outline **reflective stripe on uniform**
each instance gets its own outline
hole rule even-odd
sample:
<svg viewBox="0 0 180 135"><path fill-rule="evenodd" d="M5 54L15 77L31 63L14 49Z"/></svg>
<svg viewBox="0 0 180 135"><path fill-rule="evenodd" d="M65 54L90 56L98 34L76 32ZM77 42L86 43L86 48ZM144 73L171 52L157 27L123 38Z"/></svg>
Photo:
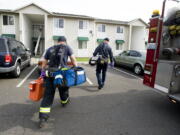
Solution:
<svg viewBox="0 0 180 135"><path fill-rule="evenodd" d="M49 74L47 70L45 72L46 77L49 77Z"/></svg>
<svg viewBox="0 0 180 135"><path fill-rule="evenodd" d="M55 79L59 78L63 78L63 76L61 75L57 75L56 74Z"/></svg>
<svg viewBox="0 0 180 135"><path fill-rule="evenodd" d="M51 108L47 107L49 108L46 108L40 107L40 112L43 113L50 113Z"/></svg>
<svg viewBox="0 0 180 135"><path fill-rule="evenodd" d="M66 104L67 103L69 99L67 98L65 101L61 100L62 105L63 104Z"/></svg>
<svg viewBox="0 0 180 135"><path fill-rule="evenodd" d="M70 69L68 68L61 68L62 71Z"/></svg>

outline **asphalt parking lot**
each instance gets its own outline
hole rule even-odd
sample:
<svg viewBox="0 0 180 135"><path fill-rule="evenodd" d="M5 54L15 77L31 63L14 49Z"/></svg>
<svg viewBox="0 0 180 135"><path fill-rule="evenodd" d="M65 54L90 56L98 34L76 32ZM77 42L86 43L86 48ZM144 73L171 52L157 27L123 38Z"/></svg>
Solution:
<svg viewBox="0 0 180 135"><path fill-rule="evenodd" d="M70 94L71 102L66 108L62 108L59 99L57 92L52 108L51 117L48 128L43 129L39 129L37 125L38 119L38 114L40 102L33 102L28 99L28 92L29 94L28 86L29 82L37 78L38 75L34 65L22 71L22 75L17 79L11 78L5 75L0 75L0 135L74 135L171 135L180 135L180 104L173 104L167 100L166 96L162 95L147 87L143 86L141 77L135 75L130 71L122 68L110 69L108 71L107 78L107 82L105 86L102 90L98 90L95 75L95 67L91 67L88 65L81 65L86 69L88 80L86 83L81 86L74 87L70 89Z"/></svg>

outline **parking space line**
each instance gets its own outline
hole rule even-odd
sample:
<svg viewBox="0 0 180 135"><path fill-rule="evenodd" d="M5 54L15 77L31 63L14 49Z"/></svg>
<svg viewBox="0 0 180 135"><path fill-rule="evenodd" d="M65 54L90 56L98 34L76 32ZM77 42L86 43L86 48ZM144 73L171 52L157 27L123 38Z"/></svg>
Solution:
<svg viewBox="0 0 180 135"><path fill-rule="evenodd" d="M87 82L91 85L93 85L92 81L87 77L86 80L87 78Z"/></svg>
<svg viewBox="0 0 180 135"><path fill-rule="evenodd" d="M36 69L38 66L37 64L26 77L15 87L21 87L23 83L27 80Z"/></svg>
<svg viewBox="0 0 180 135"><path fill-rule="evenodd" d="M115 70L123 73L136 78L142 81L143 79L139 77L136 76L124 71L117 68L112 68Z"/></svg>

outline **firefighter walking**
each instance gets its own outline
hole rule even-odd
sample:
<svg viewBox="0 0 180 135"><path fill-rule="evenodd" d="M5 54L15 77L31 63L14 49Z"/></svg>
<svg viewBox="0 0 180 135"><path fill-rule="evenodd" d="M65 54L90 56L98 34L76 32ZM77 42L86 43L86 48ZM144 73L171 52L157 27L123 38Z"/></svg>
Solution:
<svg viewBox="0 0 180 135"><path fill-rule="evenodd" d="M98 89L102 89L104 87L106 78L106 74L108 66L108 60L110 57L110 63L111 61L110 66L112 67L114 66L113 57L112 49L111 48L108 44L109 44L109 38L106 38L102 41L104 42L100 44L95 50L93 54L93 56L97 56L97 54L99 58L98 58L97 62L96 73L98 84Z"/></svg>
<svg viewBox="0 0 180 135"><path fill-rule="evenodd" d="M41 103L39 114L39 118L40 120L39 124L40 128L44 126L44 125L47 121L49 117L49 114L51 110L51 106L53 103L54 98L55 94L56 86L54 86L54 82L53 84L55 78L48 75L47 74L47 69L49 70L54 69L58 69L67 67L67 65L68 57L69 57L73 65L73 66L77 66L77 63L72 50L66 43L66 38L64 37L60 37L58 40L58 44L49 48L46 52L44 56L44 61L43 59L42 66L41 77L43 77L45 81L45 91L43 99ZM60 98L61 99L60 102L64 108L65 105L66 106L69 101L69 87L58 87Z"/></svg>

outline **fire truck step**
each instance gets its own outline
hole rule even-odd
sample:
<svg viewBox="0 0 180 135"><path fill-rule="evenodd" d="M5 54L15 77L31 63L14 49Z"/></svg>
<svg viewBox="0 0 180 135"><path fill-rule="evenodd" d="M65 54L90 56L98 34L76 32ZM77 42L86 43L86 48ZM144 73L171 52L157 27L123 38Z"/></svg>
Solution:
<svg viewBox="0 0 180 135"><path fill-rule="evenodd" d="M171 100L174 100L180 102L180 93L176 94L169 95L170 99L171 97ZM171 101L173 102L175 101Z"/></svg>

